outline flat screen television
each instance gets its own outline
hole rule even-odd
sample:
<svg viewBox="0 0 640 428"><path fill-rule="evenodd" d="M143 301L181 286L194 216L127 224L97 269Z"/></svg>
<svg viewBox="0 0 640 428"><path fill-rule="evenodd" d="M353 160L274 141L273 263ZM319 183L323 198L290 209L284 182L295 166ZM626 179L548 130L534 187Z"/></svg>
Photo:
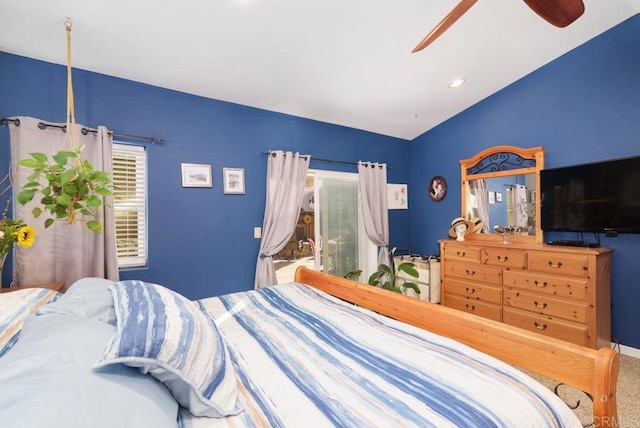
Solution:
<svg viewBox="0 0 640 428"><path fill-rule="evenodd" d="M628 158L542 170L540 174L541 188L541 228L545 231L564 231L606 233L614 235L618 233L640 233L640 156Z"/></svg>

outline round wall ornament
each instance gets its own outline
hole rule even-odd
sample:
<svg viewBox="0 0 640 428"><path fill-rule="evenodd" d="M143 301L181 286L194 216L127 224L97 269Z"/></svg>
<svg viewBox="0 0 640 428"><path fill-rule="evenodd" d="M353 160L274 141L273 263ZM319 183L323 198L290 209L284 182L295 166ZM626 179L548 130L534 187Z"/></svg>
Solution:
<svg viewBox="0 0 640 428"><path fill-rule="evenodd" d="M430 198L434 201L438 202L442 200L446 196L447 190L447 183L444 177L440 176L435 176L431 179L428 190Z"/></svg>

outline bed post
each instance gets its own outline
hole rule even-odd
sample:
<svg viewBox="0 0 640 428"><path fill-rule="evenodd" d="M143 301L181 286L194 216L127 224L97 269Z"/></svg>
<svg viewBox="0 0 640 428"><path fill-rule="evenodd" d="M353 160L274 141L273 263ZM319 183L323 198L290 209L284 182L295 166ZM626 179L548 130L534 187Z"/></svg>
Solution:
<svg viewBox="0 0 640 428"><path fill-rule="evenodd" d="M594 426L597 427L617 428L621 426L617 413L617 404L616 400L617 384L617 380L619 372L619 357L616 351L609 348L602 348L597 351L594 364L593 385Z"/></svg>

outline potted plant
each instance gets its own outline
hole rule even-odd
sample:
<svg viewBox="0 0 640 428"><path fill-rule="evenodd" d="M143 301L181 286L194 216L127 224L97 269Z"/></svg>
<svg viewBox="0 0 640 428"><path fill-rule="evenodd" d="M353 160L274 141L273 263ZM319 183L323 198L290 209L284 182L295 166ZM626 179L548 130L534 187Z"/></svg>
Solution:
<svg viewBox="0 0 640 428"><path fill-rule="evenodd" d="M91 218L86 223L87 228L100 234L103 230L103 224L96 220L98 208L103 204L101 196L111 196L112 181L107 173L103 171L96 171L88 160L81 159L81 147L70 150L60 150L50 158L41 152L30 153L30 158L23 159L18 162L20 166L33 169L33 173L27 177L27 182L22 188L16 198L19 204L25 205L30 202L37 194L41 194L40 205L32 209L32 213L36 219L44 212L48 212L50 217L45 220L44 227L48 228L57 220L65 220L67 224L74 224L78 219L79 214Z"/></svg>
<svg viewBox="0 0 640 428"><path fill-rule="evenodd" d="M417 295L421 293L420 289L416 283L408 281L407 279L397 276L399 272L403 272L413 278L418 278L419 274L415 267L415 264L410 262L403 262L396 266L394 262L395 247L390 253L390 262L391 266L384 264L380 264L377 271L370 275L368 280L368 284L399 293L406 292L407 289L413 289ZM346 273L345 278L356 279L362 274L362 269Z"/></svg>

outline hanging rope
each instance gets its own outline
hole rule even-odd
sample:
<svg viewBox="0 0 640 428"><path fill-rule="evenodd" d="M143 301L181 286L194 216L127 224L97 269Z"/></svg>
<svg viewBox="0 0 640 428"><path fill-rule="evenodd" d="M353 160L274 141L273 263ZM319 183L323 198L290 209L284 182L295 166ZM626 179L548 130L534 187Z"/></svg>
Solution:
<svg viewBox="0 0 640 428"><path fill-rule="evenodd" d="M76 126L74 104L73 85L72 81L71 42L71 35L72 23L70 18L66 17L64 24L66 29L67 53L66 61L67 67L67 100L66 119L67 131L65 141L68 141L71 149L78 147L78 135L76 131Z"/></svg>

